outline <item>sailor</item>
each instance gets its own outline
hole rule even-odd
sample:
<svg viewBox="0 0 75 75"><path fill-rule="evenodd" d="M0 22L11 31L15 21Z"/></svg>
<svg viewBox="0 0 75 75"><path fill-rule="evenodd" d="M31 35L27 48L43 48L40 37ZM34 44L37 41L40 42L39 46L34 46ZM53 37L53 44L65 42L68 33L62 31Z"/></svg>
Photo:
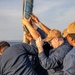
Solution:
<svg viewBox="0 0 75 75"><path fill-rule="evenodd" d="M69 44L62 36L60 31L56 29L50 30L51 31L47 30L49 31L45 30L49 33L46 34L48 34L46 39L44 41L49 42L49 43L53 48L54 49L50 50L50 53L48 57L46 56L44 52L43 45L44 43L42 38L41 37L38 33L38 32L33 29L28 20L30 19L27 20L25 17L24 19L23 17L22 22L28 29L33 37L36 37L34 39L36 40L36 44L38 48L38 54L40 61L40 65L41 63L42 67L48 71L49 75L52 75L63 68L62 67L63 60L66 55L72 48ZM39 21L38 23L42 26L42 23ZM44 28L46 27L45 25Z"/></svg>
<svg viewBox="0 0 75 75"><path fill-rule="evenodd" d="M2 53L0 63L0 71L1 75L37 75L34 70L29 59L28 55L32 55L31 54L33 55L37 53L37 49L34 47L24 43L19 44L11 46L10 46L8 42L4 41L1 41L0 44L0 53Z"/></svg>
<svg viewBox="0 0 75 75"><path fill-rule="evenodd" d="M61 75L75 75L75 22L73 22L70 24L69 25L66 29L63 36L66 38L67 38L67 39L69 43L69 44L73 46L72 50L68 53L64 59L63 64L63 74Z"/></svg>

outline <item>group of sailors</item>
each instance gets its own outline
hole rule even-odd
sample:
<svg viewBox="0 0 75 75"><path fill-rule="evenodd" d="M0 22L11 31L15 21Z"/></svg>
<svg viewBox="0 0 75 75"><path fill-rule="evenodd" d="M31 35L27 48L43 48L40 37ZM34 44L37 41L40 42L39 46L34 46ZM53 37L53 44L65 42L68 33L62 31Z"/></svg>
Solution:
<svg viewBox="0 0 75 75"><path fill-rule="evenodd" d="M75 22L72 22L72 23L68 25L68 27L64 29L63 33L57 29L51 29L49 28L45 25L33 14L30 15L32 16L28 19L24 18L22 18L22 24L27 27L27 28L29 32L30 33L28 33L24 35L29 41L29 43L25 43L17 44L12 46L11 47L9 43L5 41L1 41L0 44L0 74L3 75L75 75ZM38 25L40 26L37 26Z"/></svg>

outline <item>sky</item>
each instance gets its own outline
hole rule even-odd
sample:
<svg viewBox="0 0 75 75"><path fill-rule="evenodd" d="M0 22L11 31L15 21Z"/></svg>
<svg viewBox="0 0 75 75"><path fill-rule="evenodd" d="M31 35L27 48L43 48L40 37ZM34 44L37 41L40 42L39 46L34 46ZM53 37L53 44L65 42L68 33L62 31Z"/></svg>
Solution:
<svg viewBox="0 0 75 75"><path fill-rule="evenodd" d="M33 9L33 13L38 17L41 22L51 29L54 29L55 28L61 31L61 32L71 23L75 21L75 0L34 0ZM23 35L22 20L21 22L22 18L22 0L0 0L0 40L21 40L23 39Z"/></svg>

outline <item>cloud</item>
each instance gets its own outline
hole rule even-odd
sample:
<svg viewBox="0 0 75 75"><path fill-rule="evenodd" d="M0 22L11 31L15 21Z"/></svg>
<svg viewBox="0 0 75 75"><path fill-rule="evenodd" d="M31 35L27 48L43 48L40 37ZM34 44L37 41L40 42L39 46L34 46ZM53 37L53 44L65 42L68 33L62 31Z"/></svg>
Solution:
<svg viewBox="0 0 75 75"><path fill-rule="evenodd" d="M10 9L2 9L1 7L0 18L0 40L7 40L5 39L10 40L14 40L12 39L17 40L18 40L22 39L22 35L23 34L22 30L23 32L21 20L22 16L21 10L19 11L20 10ZM15 34L15 32L16 32L16 33Z"/></svg>
<svg viewBox="0 0 75 75"><path fill-rule="evenodd" d="M75 9L74 11L75 7L75 3L74 5L75 1L75 0L60 0L62 1L58 0L51 0L53 1L47 0L49 1L38 0L38 2L36 2L34 6L35 6L34 11L34 13L38 15L38 16L42 21L43 22L47 25L49 26L47 27L53 28L57 28L61 30L61 31L71 22L75 20L74 14L75 16ZM64 28L61 27L62 25L63 27Z"/></svg>
<svg viewBox="0 0 75 75"><path fill-rule="evenodd" d="M45 23L48 27L52 28L56 28L62 30L71 22L75 20L74 14L75 16L75 9L74 11L75 7L75 0L34 0L34 2L33 13L37 15L42 22ZM22 33L23 35L22 29L23 31L21 22L22 14L22 0L12 0L12 3L11 0L1 0L0 3L0 39L22 39ZM7 35L2 35L5 34ZM11 34L12 32L12 36Z"/></svg>
<svg viewBox="0 0 75 75"><path fill-rule="evenodd" d="M50 11L54 9L54 10L58 10L59 8L59 11L65 8L66 7L68 8L73 5L70 4L73 4L73 2L75 2L74 0L70 1L71 0L66 1L68 0L62 0L64 1L60 0L62 1L58 0L51 0L53 1L49 0L47 1L39 0L38 1L34 1L34 12L37 14L42 14L43 12L47 12L49 10Z"/></svg>
<svg viewBox="0 0 75 75"><path fill-rule="evenodd" d="M70 8L65 11L64 10L62 15L58 15L60 16L56 19L57 22L61 22L65 21L68 22L66 21L70 22L75 20L74 14L75 16L75 9L74 11L75 7L72 7Z"/></svg>

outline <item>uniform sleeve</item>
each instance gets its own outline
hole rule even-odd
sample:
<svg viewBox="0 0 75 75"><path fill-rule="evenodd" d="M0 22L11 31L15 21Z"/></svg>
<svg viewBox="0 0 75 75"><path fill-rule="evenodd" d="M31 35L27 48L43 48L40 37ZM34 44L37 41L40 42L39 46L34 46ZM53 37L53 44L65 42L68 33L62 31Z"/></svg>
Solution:
<svg viewBox="0 0 75 75"><path fill-rule="evenodd" d="M36 55L37 53L37 49L36 45L31 45L24 43L23 42L23 47L26 52L31 55Z"/></svg>
<svg viewBox="0 0 75 75"><path fill-rule="evenodd" d="M65 49L64 48L69 49L67 47L62 47L63 48L59 47L60 48L52 49L54 52L52 52L52 54L49 54L49 57L48 57L44 54L44 52L41 53L39 54L39 57L42 67L44 67L45 69L52 69L55 68L59 66L59 64L62 64L63 61L63 59L68 51L67 50L65 51ZM51 51L51 50L50 50ZM50 53L50 52L49 53Z"/></svg>
<svg viewBox="0 0 75 75"><path fill-rule="evenodd" d="M46 38L47 35L45 33L42 29L38 28L37 30L40 34L42 38L42 39Z"/></svg>
<svg viewBox="0 0 75 75"><path fill-rule="evenodd" d="M38 56L39 56L40 62L43 68L48 69L54 68L54 67L58 66L57 62L58 62L57 58L54 54L53 56L53 52L51 56L47 57L44 53L45 52L41 52Z"/></svg>
<svg viewBox="0 0 75 75"><path fill-rule="evenodd" d="M74 55L70 54L72 55L66 56L66 58L64 60L63 66L64 64L63 72L64 70L64 75L75 75L75 55Z"/></svg>

